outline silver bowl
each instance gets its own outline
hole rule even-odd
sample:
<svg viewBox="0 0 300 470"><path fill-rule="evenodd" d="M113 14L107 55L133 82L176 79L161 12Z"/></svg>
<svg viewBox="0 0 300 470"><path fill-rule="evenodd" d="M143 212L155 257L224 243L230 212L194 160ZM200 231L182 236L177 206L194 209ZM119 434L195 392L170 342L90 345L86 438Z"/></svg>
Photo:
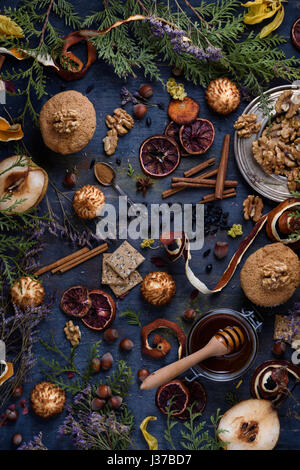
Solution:
<svg viewBox="0 0 300 470"><path fill-rule="evenodd" d="M239 138L235 131L234 140L234 149L236 161L240 171L246 181L256 192L269 199L277 202L281 202L291 196L287 184L287 178L283 176L267 174L254 159L252 152L252 142L260 136L255 134L247 138ZM275 103L281 93L286 90L293 90L296 94L300 94L300 81L296 81L291 84L272 88L264 93L273 109L275 115ZM243 114L253 113L257 115L258 121L262 123L261 133L267 122L267 119L264 115L260 105L260 97L256 97L245 109Z"/></svg>

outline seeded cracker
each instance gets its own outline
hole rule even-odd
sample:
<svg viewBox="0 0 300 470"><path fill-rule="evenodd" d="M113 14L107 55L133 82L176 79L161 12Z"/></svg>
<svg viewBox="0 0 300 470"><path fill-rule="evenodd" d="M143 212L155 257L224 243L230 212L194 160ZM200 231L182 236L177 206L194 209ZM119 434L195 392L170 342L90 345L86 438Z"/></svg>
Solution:
<svg viewBox="0 0 300 470"><path fill-rule="evenodd" d="M145 259L139 252L126 241L124 241L120 247L107 259L107 263L122 279L126 279Z"/></svg>
<svg viewBox="0 0 300 470"><path fill-rule="evenodd" d="M125 281L110 267L107 263L108 258L111 256L111 253L104 253L102 259L102 284L115 285L124 285Z"/></svg>
<svg viewBox="0 0 300 470"><path fill-rule="evenodd" d="M138 272L139 271L135 271L130 274L130 275L125 281L124 279L124 283L125 284L121 285L110 284L110 288L111 288L116 297L121 297L119 296L123 295L137 285L142 282L142 278Z"/></svg>

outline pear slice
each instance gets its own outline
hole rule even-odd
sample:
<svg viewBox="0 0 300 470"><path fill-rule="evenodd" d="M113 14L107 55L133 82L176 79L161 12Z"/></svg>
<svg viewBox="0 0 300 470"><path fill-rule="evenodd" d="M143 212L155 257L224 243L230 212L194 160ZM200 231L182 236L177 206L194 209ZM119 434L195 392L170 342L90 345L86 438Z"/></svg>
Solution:
<svg viewBox="0 0 300 470"><path fill-rule="evenodd" d="M14 155L14 156L9 157L0 162L0 211L6 210L13 206L12 212L22 213L36 206L41 201L45 194L48 186L48 176L45 170L33 163L31 159L25 156Z"/></svg>
<svg viewBox="0 0 300 470"><path fill-rule="evenodd" d="M280 424L277 412L273 407L271 402L267 400L255 399L247 399L235 405L226 412L221 419L218 426L220 440L226 443L225 450L271 450L276 446L280 433Z"/></svg>

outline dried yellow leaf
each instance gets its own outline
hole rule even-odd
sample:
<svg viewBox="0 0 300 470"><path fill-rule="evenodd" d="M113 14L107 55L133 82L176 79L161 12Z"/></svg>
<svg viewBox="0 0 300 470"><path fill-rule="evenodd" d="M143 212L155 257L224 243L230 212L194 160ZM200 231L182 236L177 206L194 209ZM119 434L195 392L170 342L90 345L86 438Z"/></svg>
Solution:
<svg viewBox="0 0 300 470"><path fill-rule="evenodd" d="M149 450L157 450L158 448L158 442L156 438L147 431L147 429L146 429L149 422L149 421L158 419L154 416L149 416L145 418L140 425L140 429L149 447Z"/></svg>
<svg viewBox="0 0 300 470"><path fill-rule="evenodd" d="M272 22L271 22L263 28L262 29L260 33L260 38L264 38L279 27L283 21L284 17L284 9L282 5L281 6L277 14Z"/></svg>
<svg viewBox="0 0 300 470"><path fill-rule="evenodd" d="M24 34L22 29L12 20L8 17L3 15L0 15L0 37L6 36L9 37L16 37L20 38L24 37Z"/></svg>

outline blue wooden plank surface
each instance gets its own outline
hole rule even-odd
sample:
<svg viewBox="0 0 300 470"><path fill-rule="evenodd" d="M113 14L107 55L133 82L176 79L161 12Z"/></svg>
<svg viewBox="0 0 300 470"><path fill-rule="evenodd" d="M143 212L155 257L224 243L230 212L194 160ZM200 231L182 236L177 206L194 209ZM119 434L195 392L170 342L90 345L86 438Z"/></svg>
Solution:
<svg viewBox="0 0 300 470"><path fill-rule="evenodd" d="M97 113L97 128L93 139L81 154L69 156L56 156L43 146L38 128L33 128L28 119L25 128L25 141L36 162L43 166L60 189L65 191L62 184L65 171L76 165L79 171L78 186L89 183L96 184L92 171L89 167L92 160L110 162L117 171L118 183L136 202L161 203L161 191L169 187L170 178L158 180L145 196L136 193L135 182L127 176L127 167L130 162L137 173L141 172L138 157L138 150L141 142L151 135L161 133L168 121L167 113L168 95L160 83L152 83L154 90L153 102L163 102L166 110L150 108L148 114L152 120L152 127L147 127L144 120L136 121L134 129L126 136L120 139L116 154L111 157L105 156L102 149L102 140L106 133L105 116L120 104L120 89L125 83L115 76L110 66L98 60L88 72L84 79L66 83L51 71L48 87L49 96L56 94L64 88L77 90L85 94L88 86L94 85L88 96L94 105ZM97 257L62 275L44 274L43 280L48 296L56 290L56 301L50 317L41 324L40 337L48 341L50 331L54 333L57 343L64 349L68 348L63 329L66 319L59 307L59 299L64 290L73 284L81 284L91 288L100 288L101 259ZM122 300L116 300L119 313L129 308L142 311L141 320L143 325L159 317L176 320L189 304L189 296L193 289L185 277L183 260L165 267L174 277L177 287L176 295L172 302L163 308L152 307L144 302L137 286ZM26 442L42 430L45 443L49 449L73 449L69 438L56 438L56 430L63 420L65 413L48 421L41 420L30 411L29 415L21 416L15 424L0 428L0 449L11 449L10 438L16 432L21 432ZM128 353L120 352L118 342L110 346L102 342L101 354L109 350L116 361L123 358L131 365L135 379L138 370L143 367L153 370L176 359L175 341L171 340L173 347L166 359L158 362L141 355L138 327L128 325L126 319L116 318L114 325L119 331L119 338L130 337L135 343L134 351ZM157 409L154 402L155 391L141 392L136 379L128 402L136 417L136 427L134 438L139 449L147 449L138 427L143 418L152 414L159 419L151 424L151 431L158 439L160 449L169 448L163 437L165 418ZM212 121L216 130L215 141L205 156L219 159L224 135L229 132L233 137L233 123L247 105L243 102L236 112L226 117L219 116L211 112L205 101L203 88L184 82L187 93L200 103L200 116ZM212 253L204 260L201 252L193 253L192 265L197 275L213 288L225 269L227 262L238 247L240 240L229 240L225 232L219 232L216 236L206 236L204 249L213 248L216 240L228 240L229 244L229 254L225 260L217 261ZM271 353L274 313L286 313L294 300L300 300L297 293L291 301L281 307L264 312L264 323L260 338L259 350L253 367L244 377L238 392L240 399L249 398L249 379L255 366L272 357ZM234 159L233 147L231 143L228 171L228 179L239 179L238 197L215 203L230 213L229 224L242 223L245 234L249 233L253 223L242 220L242 201L253 192L240 175ZM239 310L248 304L240 288L238 269L232 280L222 293L207 297L199 295L197 305L202 313L214 307L229 307ZM289 400L279 412L282 429L277 449L300 449L299 438L299 420L293 417L297 405ZM237 381L220 384L202 380L208 395L207 407L202 417L207 420L219 407L223 413L229 406L225 399L226 392L234 391ZM290 1L286 6L286 19L278 31L286 37L288 42L283 48L289 56L299 54L289 42L289 27L299 14L298 1ZM41 266L69 253L69 245L48 235L47 245L41 257ZM81 326L82 339L77 356L78 364L84 366L90 345L102 336ZM183 192L167 201L194 203L198 201L205 190ZM24 395L27 399L34 385L43 379L40 361L32 371L29 383L24 386ZM150 261L152 255L163 255L163 249L159 248L156 252L146 251L146 260L139 269L143 277L150 271L156 269ZM173 176L178 176L198 162L197 158L183 158ZM269 241L262 232L248 251L247 256ZM18 99L9 96L7 106L12 115L17 115L20 107ZM145 79L139 73L137 79L129 78L125 85L133 92ZM0 144L0 159L11 155L13 146ZM105 190L107 201L117 204L117 194L109 188ZM78 0L74 2L80 14L87 14L85 2ZM88 8L95 11L99 5L99 0L90 0ZM170 68L163 64L162 73L165 80L170 76ZM36 358L46 353L38 343L35 348ZM206 274L205 267L209 263L214 264L211 274ZM174 429L174 442L179 446L179 432ZM266 212L275 205L264 200ZM54 208L56 203L53 192L48 193ZM46 212L46 205L44 200L41 206L41 213ZM14 5L18 2L4 1L3 5ZM116 158L121 158L121 166L116 166ZM140 241L131 242L138 249ZM47 99L45 96L38 106L42 106ZM287 350L286 359L290 358L291 351ZM111 250L118 246L118 242L111 245ZM13 65L13 60L7 59L8 64ZM131 104L125 108L131 112ZM295 396L300 399L298 389Z"/></svg>

